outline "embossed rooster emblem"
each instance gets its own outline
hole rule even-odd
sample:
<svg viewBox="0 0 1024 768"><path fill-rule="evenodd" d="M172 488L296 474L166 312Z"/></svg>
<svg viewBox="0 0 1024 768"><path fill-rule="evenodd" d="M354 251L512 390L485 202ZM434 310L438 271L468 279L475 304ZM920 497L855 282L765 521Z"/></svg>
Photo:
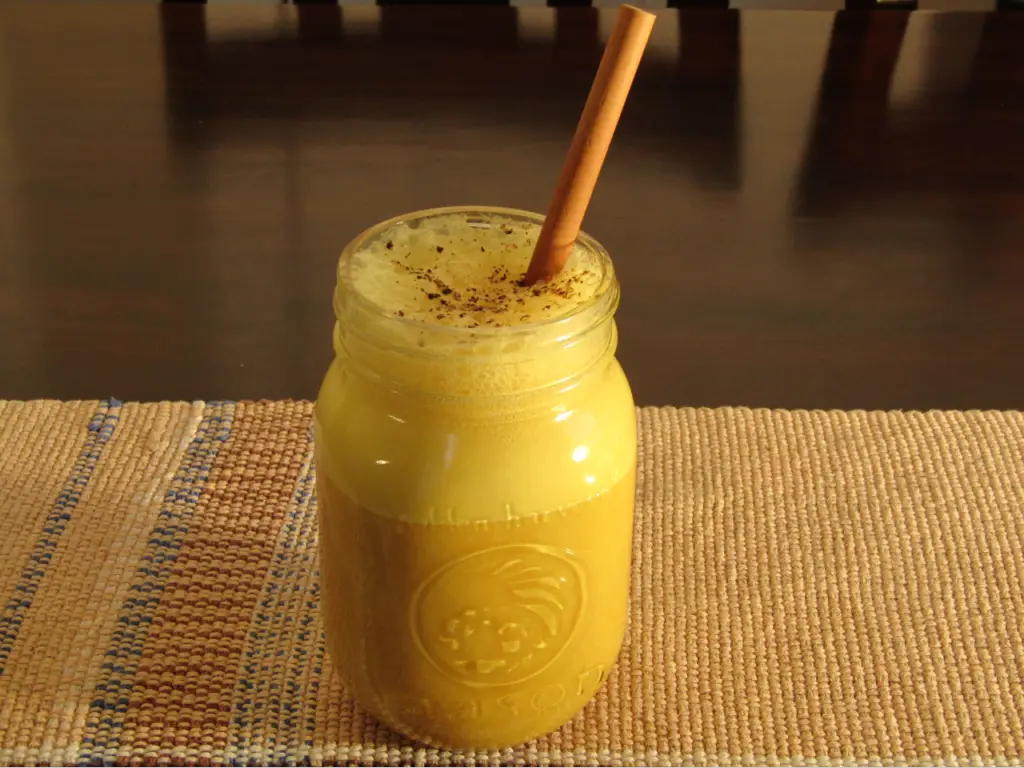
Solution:
<svg viewBox="0 0 1024 768"><path fill-rule="evenodd" d="M584 592L580 571L567 551L536 545L512 545L479 552L453 562L432 575L419 589L413 603L413 628L421 649L434 664L449 675L469 685L484 686L502 685L522 681L542 671L556 658L571 638L583 610Z"/></svg>

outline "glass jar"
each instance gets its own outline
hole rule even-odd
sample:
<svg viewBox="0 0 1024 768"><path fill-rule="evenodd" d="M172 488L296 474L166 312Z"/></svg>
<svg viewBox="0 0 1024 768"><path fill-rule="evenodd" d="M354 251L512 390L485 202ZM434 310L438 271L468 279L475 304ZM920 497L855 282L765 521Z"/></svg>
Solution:
<svg viewBox="0 0 1024 768"><path fill-rule="evenodd" d="M636 420L630 388L614 354L618 335L613 318L620 292L607 252L595 241L582 233L576 245L593 254L602 274L594 294L553 319L529 325L469 329L407 319L361 295L351 278L352 257L388 236L442 215L465 214L466 226L486 229L502 223L540 225L540 215L507 209L451 208L418 212L379 224L353 240L341 255L335 301L334 360L325 377L315 409L322 610L329 652L348 690L360 705L392 728L414 739L446 748L491 749L520 743L562 726L594 696L619 652L627 618L636 462Z"/></svg>

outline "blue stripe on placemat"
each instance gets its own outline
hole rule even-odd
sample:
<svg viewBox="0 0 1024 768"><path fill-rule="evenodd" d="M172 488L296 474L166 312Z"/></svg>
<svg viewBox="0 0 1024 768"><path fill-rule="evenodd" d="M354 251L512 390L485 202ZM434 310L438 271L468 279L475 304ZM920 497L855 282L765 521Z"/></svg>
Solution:
<svg viewBox="0 0 1024 768"><path fill-rule="evenodd" d="M145 552L119 613L89 710L79 753L78 765L112 764L116 762L124 721L136 673L155 608L159 603L189 528L189 524L216 457L231 433L234 413L233 403L208 403L196 432L172 481L156 524L150 533Z"/></svg>
<svg viewBox="0 0 1024 768"><path fill-rule="evenodd" d="M71 521L76 507L93 474L95 467L104 447L109 442L119 420L122 403L112 399L101 402L90 422L84 444L73 466L44 523L42 531L0 616L0 676L13 649L26 614L31 608L34 597L47 573L60 539Z"/></svg>

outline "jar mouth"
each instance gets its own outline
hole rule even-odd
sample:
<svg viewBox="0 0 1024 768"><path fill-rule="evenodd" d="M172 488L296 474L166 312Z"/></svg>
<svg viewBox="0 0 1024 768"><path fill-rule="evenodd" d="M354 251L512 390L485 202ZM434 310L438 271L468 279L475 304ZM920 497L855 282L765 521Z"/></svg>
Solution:
<svg viewBox="0 0 1024 768"><path fill-rule="evenodd" d="M510 342L521 337L544 337L561 342L578 335L611 316L617 307L619 298L618 286L610 256L600 243L581 230L574 246L592 258L597 270L595 285L591 293L575 302L565 311L539 320L505 325L456 325L434 322L417 317L407 317L369 297L354 284L353 265L356 257L387 238L389 234L402 229L418 229L426 221L443 217L465 217L465 224L472 229L489 230L501 220L540 227L544 221L544 215L524 210L493 206L448 206L400 214L366 229L346 245L339 260L334 305L337 318L360 316L360 325L385 323L391 328L410 334L428 334L434 340L449 339L455 342L467 340Z"/></svg>

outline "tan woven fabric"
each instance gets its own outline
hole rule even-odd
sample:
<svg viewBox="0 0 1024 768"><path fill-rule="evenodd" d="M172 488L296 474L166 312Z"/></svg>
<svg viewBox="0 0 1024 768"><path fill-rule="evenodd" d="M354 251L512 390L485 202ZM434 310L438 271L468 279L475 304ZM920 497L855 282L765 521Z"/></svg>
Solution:
<svg viewBox="0 0 1024 768"><path fill-rule="evenodd" d="M315 567L315 505L308 403L0 403L0 737L0 763L387 764L1022 763L1024 745L1024 415L1017 413L847 413L650 409L640 411L640 469L630 631L620 660L597 700L563 730L520 748L493 753L455 754L421 747L393 736L354 706L340 686L322 646Z"/></svg>

